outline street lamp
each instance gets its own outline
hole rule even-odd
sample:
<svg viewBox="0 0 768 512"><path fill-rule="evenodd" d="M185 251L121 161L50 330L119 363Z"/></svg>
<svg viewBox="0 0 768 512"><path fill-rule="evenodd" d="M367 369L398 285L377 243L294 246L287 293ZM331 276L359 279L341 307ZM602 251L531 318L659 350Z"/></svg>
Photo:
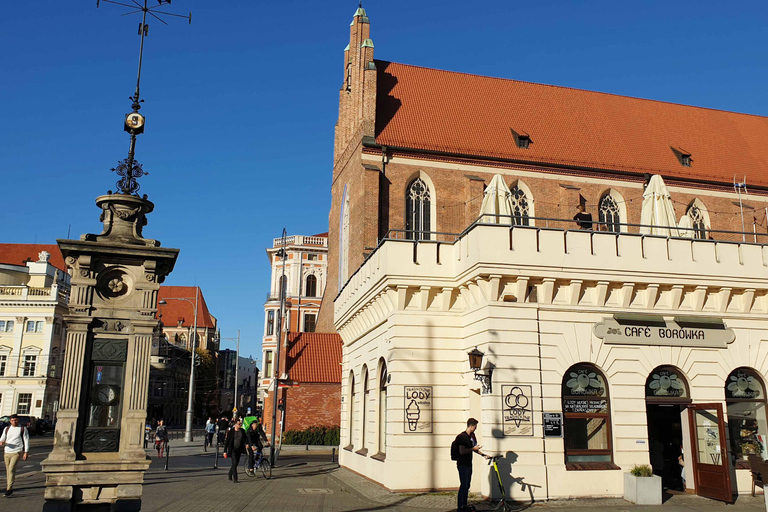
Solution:
<svg viewBox="0 0 768 512"><path fill-rule="evenodd" d="M240 332L238 329L236 338L219 338L221 342L227 340L230 341L236 341L237 346L236 350L235 365L235 371L234 394L233 406L236 411L238 404L237 398L238 380L239 358Z"/></svg>
<svg viewBox="0 0 768 512"><path fill-rule="evenodd" d="M282 273L280 281L280 307L278 311L278 323L277 321L278 333L276 347L276 353L273 383L274 383L273 409L272 416L271 436L270 465L270 473L275 464L275 437L277 425L277 417L278 403L280 360L282 333L282 324L286 302L285 264L287 257L286 237L288 236L284 227L282 234L281 248L277 253L282 259Z"/></svg>
<svg viewBox="0 0 768 512"><path fill-rule="evenodd" d="M471 351L468 354L470 369L474 371L474 376L475 380L480 381L482 385L483 394L492 393L492 378L493 368L490 364L483 373L481 370L482 368L482 361L485 354L476 347Z"/></svg>
<svg viewBox="0 0 768 512"><path fill-rule="evenodd" d="M166 298L159 301L159 305L166 305L168 300L179 300L188 302L194 306L194 314L193 333L191 341L191 356L190 376L188 396L188 406L186 414L186 423L184 439L185 442L193 442L192 430L193 418L194 381L197 332L197 317L198 307L199 287L196 287L196 294L193 303L191 298Z"/></svg>

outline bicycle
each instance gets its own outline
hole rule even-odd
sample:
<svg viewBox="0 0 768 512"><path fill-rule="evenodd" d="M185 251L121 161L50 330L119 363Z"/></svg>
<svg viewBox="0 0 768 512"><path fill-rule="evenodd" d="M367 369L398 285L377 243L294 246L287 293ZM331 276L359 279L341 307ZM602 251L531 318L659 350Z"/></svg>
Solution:
<svg viewBox="0 0 768 512"><path fill-rule="evenodd" d="M256 475L255 470L261 469L263 475L265 479L269 479L271 471L271 465L268 457L264 456L263 452L254 452L255 461L254 466L254 470L252 473L248 471L248 465L247 461L248 457L244 458L246 459L245 468L246 466L246 475L250 477L255 477Z"/></svg>
<svg viewBox="0 0 768 512"><path fill-rule="evenodd" d="M501 494L501 499L499 503L493 510L498 510L503 507L504 512L509 512L513 511L513 507L507 503L507 500L505 490L499 470L497 462L500 459L505 458L501 455L490 456L489 459L488 465L491 465L496 475L496 480L498 483Z"/></svg>

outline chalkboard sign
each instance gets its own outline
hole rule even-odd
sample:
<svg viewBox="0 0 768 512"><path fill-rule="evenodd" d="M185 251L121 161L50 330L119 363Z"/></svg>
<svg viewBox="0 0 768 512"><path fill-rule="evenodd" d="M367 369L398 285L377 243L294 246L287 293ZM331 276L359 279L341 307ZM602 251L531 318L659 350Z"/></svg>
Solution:
<svg viewBox="0 0 768 512"><path fill-rule="evenodd" d="M543 424L545 437L563 437L563 415L559 412L552 413L544 412L543 415Z"/></svg>

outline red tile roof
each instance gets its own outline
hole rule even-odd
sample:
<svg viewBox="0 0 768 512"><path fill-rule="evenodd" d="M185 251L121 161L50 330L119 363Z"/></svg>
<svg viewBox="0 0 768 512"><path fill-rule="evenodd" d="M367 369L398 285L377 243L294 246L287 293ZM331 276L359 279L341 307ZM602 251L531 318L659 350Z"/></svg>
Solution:
<svg viewBox="0 0 768 512"><path fill-rule="evenodd" d="M45 251L51 254L49 262L58 269L66 271L66 265L58 246L54 244L0 244L0 263L7 264L25 266L27 261L38 261L40 252Z"/></svg>
<svg viewBox="0 0 768 512"><path fill-rule="evenodd" d="M748 184L768 187L768 118L763 117L568 88L438 70L376 60L377 69L376 142L383 145L492 158L518 160L538 164L567 165L610 170L660 174L666 177L693 178L732 184L734 173L740 178L745 174ZM513 132L530 135L529 149L518 148ZM681 164L675 151L691 154L692 166L686 167Z"/></svg>
<svg viewBox="0 0 768 512"><path fill-rule="evenodd" d="M328 238L328 232L325 232L323 233L312 235L312 237L321 237Z"/></svg>
<svg viewBox="0 0 768 512"><path fill-rule="evenodd" d="M162 305L158 304L158 314L162 314L162 320L164 325L170 327L175 327L180 319L183 319L183 327L193 327L194 323L194 306L196 291L196 287L184 286L161 286L158 292L158 303L162 300L172 298L187 298L191 299L191 303L183 300L167 300L167 305ZM198 298L198 316L197 321L198 327L204 327L215 328L216 324L207 307L202 290L200 290Z"/></svg>
<svg viewBox="0 0 768 512"><path fill-rule="evenodd" d="M302 383L341 383L342 339L337 333L288 333L288 347L286 363L286 370L290 379Z"/></svg>

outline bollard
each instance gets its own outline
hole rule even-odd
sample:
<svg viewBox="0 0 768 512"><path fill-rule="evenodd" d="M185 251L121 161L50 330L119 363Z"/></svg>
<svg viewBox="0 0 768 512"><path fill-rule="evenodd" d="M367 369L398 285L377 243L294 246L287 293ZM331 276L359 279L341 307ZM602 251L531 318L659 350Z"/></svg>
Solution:
<svg viewBox="0 0 768 512"><path fill-rule="evenodd" d="M164 469L167 470L168 470L169 462L169 456L170 450L169 443L165 443L166 455L165 465Z"/></svg>
<svg viewBox="0 0 768 512"><path fill-rule="evenodd" d="M219 444L217 439L216 446L215 456L214 463L214 469L218 469L219 448Z"/></svg>
<svg viewBox="0 0 768 512"><path fill-rule="evenodd" d="M306 451L309 451L309 445L307 442L306 447Z"/></svg>
<svg viewBox="0 0 768 512"><path fill-rule="evenodd" d="M336 463L336 449L335 446L332 450L332 462Z"/></svg>

